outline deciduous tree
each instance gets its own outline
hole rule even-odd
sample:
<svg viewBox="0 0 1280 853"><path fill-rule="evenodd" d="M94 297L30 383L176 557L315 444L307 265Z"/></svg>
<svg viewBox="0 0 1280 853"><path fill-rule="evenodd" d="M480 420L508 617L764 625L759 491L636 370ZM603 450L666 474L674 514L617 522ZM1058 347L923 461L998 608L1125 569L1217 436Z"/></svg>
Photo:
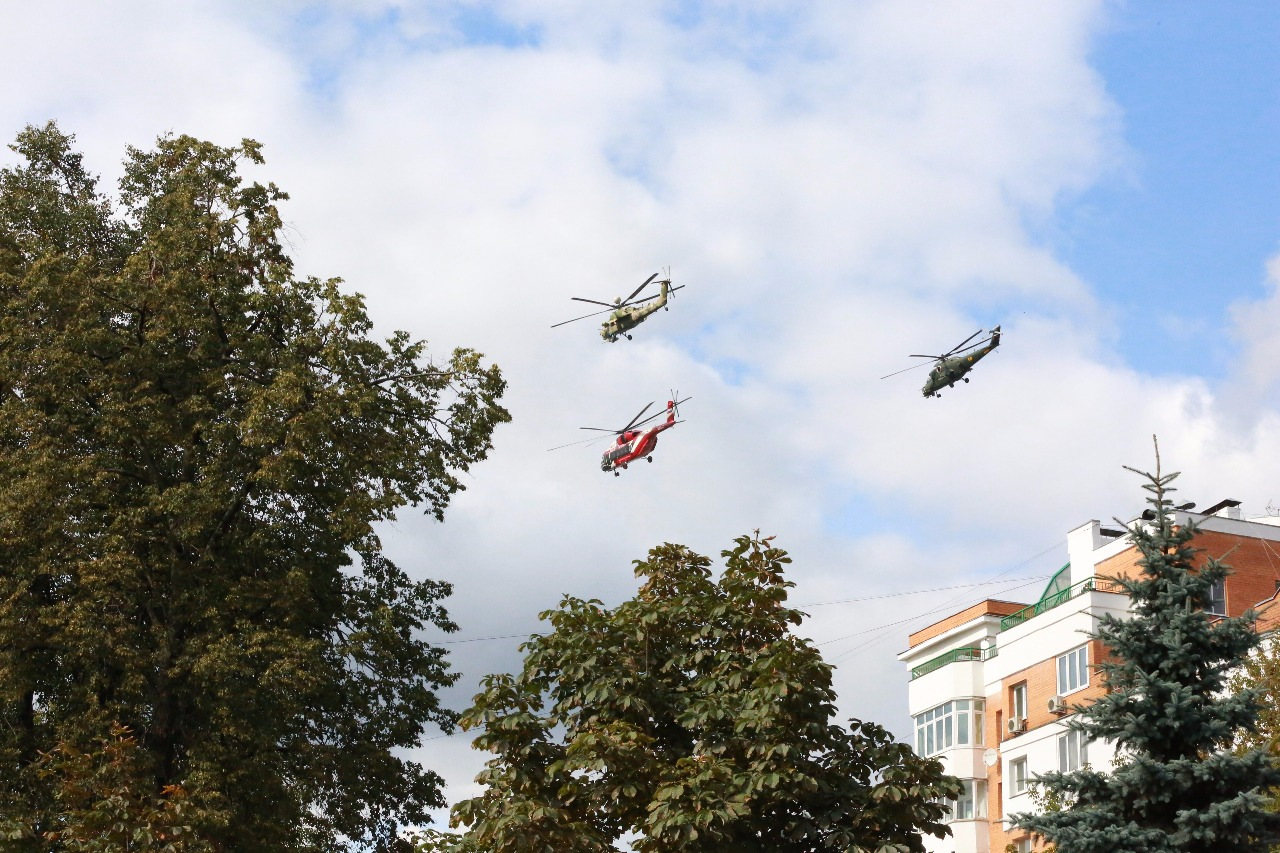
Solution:
<svg viewBox="0 0 1280 853"><path fill-rule="evenodd" d="M332 279L298 278L280 240L282 190L241 178L243 163L262 164L258 143L222 147L185 136L162 138L152 151L129 150L117 199L102 194L67 137L52 124L23 131L13 147L23 162L0 172L0 812L29 850L58 850L79 799L67 799L70 778L41 756L89 754L123 730L137 746L129 765L140 805L180 790L196 836L216 850L329 850L347 840L382 850L400 846L396 827L441 804L439 777L397 752L417 743L425 726L453 724L434 691L453 680L442 651L425 642L423 628L453 629L442 604L448 584L413 580L383 556L374 525L410 504L440 518L466 468L487 456L492 430L509 416L498 403L505 382L476 352L460 349L439 363L403 332L376 341L361 299Z"/></svg>
<svg viewBox="0 0 1280 853"><path fill-rule="evenodd" d="M462 725L480 731L475 747L495 754L477 780L488 786L482 795L454 806L453 822L470 828L456 849L497 853L610 851L624 838L641 853L865 851L923 851L922 833L945 836L943 799L959 795L959 782L944 775L940 763L919 757L873 722L832 723L835 710L830 667L811 644L791 631L803 615L785 603L789 586L782 569L790 558L767 540L743 536L726 552L724 574L713 580L709 560L680 545L664 544L635 565L644 582L635 598L611 609L594 600L566 597L557 609L542 614L552 630L529 641L521 674L490 676Z"/></svg>

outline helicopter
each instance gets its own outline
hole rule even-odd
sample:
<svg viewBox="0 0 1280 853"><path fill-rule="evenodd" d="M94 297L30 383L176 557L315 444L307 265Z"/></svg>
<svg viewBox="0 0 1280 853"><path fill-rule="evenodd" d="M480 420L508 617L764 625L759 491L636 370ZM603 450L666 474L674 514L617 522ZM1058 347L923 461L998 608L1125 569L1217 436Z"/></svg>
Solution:
<svg viewBox="0 0 1280 853"><path fill-rule="evenodd" d="M946 353L938 356L913 354L908 357L927 358L932 359L936 362L928 377L922 391L924 398L939 397L942 389L951 387L958 379L968 384L969 378L965 375L972 370L976 363L999 346L1001 341L1001 326L991 329L989 338L970 345L971 340L984 332L980 330ZM915 367L889 374L880 378L888 378Z"/></svg>
<svg viewBox="0 0 1280 853"><path fill-rule="evenodd" d="M625 299L618 297L611 303L577 297L572 297L573 300L606 306L606 311L598 311L555 324L551 328L608 312L610 316L602 324L600 333L605 342L614 342L620 337L633 338L628 332L658 310L667 309L668 299L675 291L685 286L671 287L669 269L667 278L657 282L660 287L660 292L656 297L647 296L637 300L636 296L658 277L658 273L653 274Z"/></svg>
<svg viewBox="0 0 1280 853"><path fill-rule="evenodd" d="M654 403L647 404L625 427L616 430L590 427L580 427L585 430L607 432L617 436L616 441L601 457L601 470L620 477L620 470L626 469L630 463L642 458L651 463L652 455L658 440L658 434L680 423L678 406L692 398L679 399L674 392L665 409L640 420ZM664 415L667 419L642 430L644 425Z"/></svg>

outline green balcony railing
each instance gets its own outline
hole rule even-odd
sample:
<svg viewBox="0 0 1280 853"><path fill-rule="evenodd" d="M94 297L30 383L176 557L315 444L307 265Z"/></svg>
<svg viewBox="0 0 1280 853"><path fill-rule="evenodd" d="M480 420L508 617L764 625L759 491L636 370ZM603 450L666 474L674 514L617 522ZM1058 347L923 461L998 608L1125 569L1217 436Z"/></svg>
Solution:
<svg viewBox="0 0 1280 853"><path fill-rule="evenodd" d="M1001 619L999 630L1003 631L1016 626L1040 614L1057 607L1071 599L1089 591L1094 591L1125 594L1126 590L1118 581L1104 578L1089 578L1062 590L1044 597L1038 602Z"/></svg>
<svg viewBox="0 0 1280 853"><path fill-rule="evenodd" d="M997 655L997 650L994 645L985 649L974 647L964 647L951 650L911 669L911 681L954 662L971 662L987 660Z"/></svg>

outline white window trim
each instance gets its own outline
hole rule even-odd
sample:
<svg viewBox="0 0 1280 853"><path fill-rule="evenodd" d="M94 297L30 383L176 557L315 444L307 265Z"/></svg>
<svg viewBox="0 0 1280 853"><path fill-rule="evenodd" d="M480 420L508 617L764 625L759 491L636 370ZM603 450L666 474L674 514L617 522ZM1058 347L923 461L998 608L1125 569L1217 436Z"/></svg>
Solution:
<svg viewBox="0 0 1280 853"><path fill-rule="evenodd" d="M1010 760L1009 765L1010 797L1022 796L1027 794L1030 790L1031 786L1031 777L1029 769L1028 758L1024 756L1019 758ZM1018 778L1015 769L1015 765L1022 765L1024 773L1022 781L1023 785L1022 790L1017 789Z"/></svg>
<svg viewBox="0 0 1280 853"><path fill-rule="evenodd" d="M1089 644L1085 643L1055 658L1055 672L1057 695L1064 696L1075 693L1088 687L1090 683L1090 671L1091 665L1088 652ZM1083 682L1072 688L1066 689L1062 679L1062 668L1061 661L1065 658L1069 659L1070 665L1075 666L1076 662L1075 658L1082 650L1084 654L1084 664L1082 674Z"/></svg>
<svg viewBox="0 0 1280 853"><path fill-rule="evenodd" d="M983 779L962 779L966 792L956 799L947 801L949 805L949 811L942 821L947 824L964 821L987 821L987 781ZM960 802L969 798L972 805L972 815L968 817L959 817Z"/></svg>
<svg viewBox="0 0 1280 853"><path fill-rule="evenodd" d="M1059 772L1068 773L1075 772L1088 766L1088 739L1084 732L1073 730L1069 730L1058 736L1055 742L1058 754ZM1070 740L1073 736L1076 740L1076 751L1077 765L1074 769L1069 766L1071 750Z"/></svg>
<svg viewBox="0 0 1280 853"><path fill-rule="evenodd" d="M932 757L953 749L968 749L983 746L982 720L985 709L985 700L977 697L960 697L941 704L914 716L916 735L914 747L916 752L923 757ZM930 751L927 745L934 742L934 748ZM926 723L925 717L933 716ZM945 741L950 734L950 743Z"/></svg>

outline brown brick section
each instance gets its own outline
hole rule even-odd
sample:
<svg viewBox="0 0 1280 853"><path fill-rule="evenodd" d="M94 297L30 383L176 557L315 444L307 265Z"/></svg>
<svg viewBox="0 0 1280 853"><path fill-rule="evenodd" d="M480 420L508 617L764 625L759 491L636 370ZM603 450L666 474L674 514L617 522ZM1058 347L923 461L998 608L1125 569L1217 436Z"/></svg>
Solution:
<svg viewBox="0 0 1280 853"><path fill-rule="evenodd" d="M987 615L1006 616L1025 608L1028 604L996 600L986 600L918 631L909 636L909 647L914 647L958 626Z"/></svg>
<svg viewBox="0 0 1280 853"><path fill-rule="evenodd" d="M1006 731L1006 723L1013 711L1013 688L1023 683L1027 684L1027 731L1061 720L1061 716L1048 712L1048 700L1057 694L1057 653L1053 657L1012 674L1001 682L1000 693L986 697L987 705L985 741L989 746L1000 744L1011 737ZM1007 845L1027 835L1023 831L1006 832L1000 823L1001 815L1002 772L1004 761L1002 756L1001 760L987 770L988 792L988 814L990 822L990 850L994 853L1002 853ZM1088 686L1065 696L1068 706L1090 704L1106 692L1106 687L1093 667L1108 654L1101 642L1081 636L1082 643L1089 646L1090 677ZM1034 807L1028 799L1020 808L1030 810ZM1064 654L1078 646L1059 650Z"/></svg>
<svg viewBox="0 0 1280 853"><path fill-rule="evenodd" d="M1202 531L1192 544L1203 553L1198 555L1197 563L1202 564L1206 556L1222 560L1233 569L1226 582L1226 602L1228 616L1238 616L1263 601L1271 599L1280 587L1280 542L1236 536L1215 531ZM1096 575L1102 577L1135 577L1141 572L1138 562L1140 555L1135 547L1131 547L1097 565ZM1277 614L1269 614L1270 618L1275 619Z"/></svg>
<svg viewBox="0 0 1280 853"><path fill-rule="evenodd" d="M1280 542L1244 537L1213 531L1202 531L1193 544L1201 551L1198 563L1209 557L1223 560L1233 569L1226 582L1226 608L1229 616L1239 616L1252 607L1260 613L1259 628L1265 630L1280 627L1280 606L1270 606L1280 590ZM1001 744L1008 736L1004 727L1012 708L1012 688L1025 681L1028 687L1028 731L1061 719L1047 710L1048 699L1057 693L1056 653L1054 657L1003 679L999 694L987 696L986 741L988 745ZM1003 853L1007 845L1027 836L1022 831L1006 832L1001 825L1002 761L987 770L990 853ZM1108 653L1099 641L1089 640L1089 658L1091 666L1090 685L1067 696L1068 705L1088 705L1105 693L1106 689L1094 667ZM1138 550L1132 547L1096 565L1095 575L1099 577L1133 577L1140 572ZM1040 841L1032 849L1041 850L1046 846ZM1026 808L1033 808L1028 800Z"/></svg>

